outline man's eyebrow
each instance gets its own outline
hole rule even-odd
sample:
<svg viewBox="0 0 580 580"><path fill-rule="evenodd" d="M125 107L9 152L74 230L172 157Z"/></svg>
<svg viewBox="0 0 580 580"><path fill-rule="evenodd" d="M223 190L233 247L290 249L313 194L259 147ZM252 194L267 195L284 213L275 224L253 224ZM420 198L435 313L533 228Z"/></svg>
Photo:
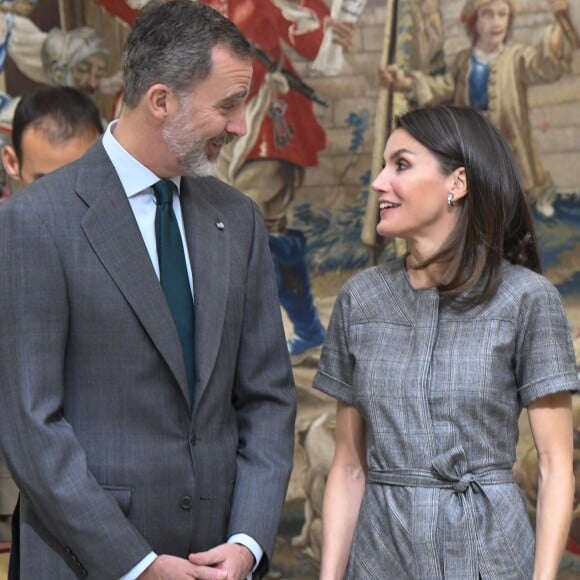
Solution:
<svg viewBox="0 0 580 580"><path fill-rule="evenodd" d="M249 88L246 88L227 96L222 99L221 104L227 104L242 100L245 100L249 93Z"/></svg>

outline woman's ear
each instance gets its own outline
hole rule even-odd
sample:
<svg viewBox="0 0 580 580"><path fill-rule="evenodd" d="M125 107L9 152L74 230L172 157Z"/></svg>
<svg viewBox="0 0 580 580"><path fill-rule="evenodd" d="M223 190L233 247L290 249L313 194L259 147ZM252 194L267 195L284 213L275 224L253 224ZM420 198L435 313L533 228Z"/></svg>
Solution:
<svg viewBox="0 0 580 580"><path fill-rule="evenodd" d="M453 198L455 202L459 201L461 199L466 196L468 192L467 185L467 179L466 172L464 167L460 167L453 171L450 177L451 179L450 193L453 194Z"/></svg>

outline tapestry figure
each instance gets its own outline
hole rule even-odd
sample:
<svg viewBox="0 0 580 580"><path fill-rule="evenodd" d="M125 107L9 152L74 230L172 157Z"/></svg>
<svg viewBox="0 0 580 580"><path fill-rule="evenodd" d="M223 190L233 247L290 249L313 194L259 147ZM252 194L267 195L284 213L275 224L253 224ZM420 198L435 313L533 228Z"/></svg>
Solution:
<svg viewBox="0 0 580 580"><path fill-rule="evenodd" d="M445 74L430 75L420 70L406 72L395 64L379 72L379 79L383 85L405 93L411 105L424 105L450 101L459 106L472 106L483 112L502 131L515 155L517 164L530 200L543 215L550 216L554 213L553 204L556 193L550 174L543 169L533 138L529 117L528 90L530 86L555 82L569 69L572 55L572 48L565 35L559 19L547 28L536 45L509 42L517 5L515 0L467 0L460 16L471 40L471 46L459 52ZM549 8L554 15L565 13L568 8L568 0L549 0Z"/></svg>

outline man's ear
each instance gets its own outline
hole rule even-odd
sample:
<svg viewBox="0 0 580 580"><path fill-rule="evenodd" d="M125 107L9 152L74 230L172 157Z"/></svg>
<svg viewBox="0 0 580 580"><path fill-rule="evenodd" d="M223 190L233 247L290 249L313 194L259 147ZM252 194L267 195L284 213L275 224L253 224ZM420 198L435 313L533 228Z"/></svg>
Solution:
<svg viewBox="0 0 580 580"><path fill-rule="evenodd" d="M466 173L464 167L460 167L453 171L450 177L451 179L451 184L450 191L453 195L453 200L456 202L466 196L468 192L467 185L467 178Z"/></svg>
<svg viewBox="0 0 580 580"><path fill-rule="evenodd" d="M179 104L173 92L164 83L156 83L150 87L146 94L146 98L149 112L156 120L163 122L173 113L179 109Z"/></svg>
<svg viewBox="0 0 580 580"><path fill-rule="evenodd" d="M16 152L12 146L7 145L2 148L1 156L2 158L2 163L5 170L8 175L13 179L17 181L21 181L20 174L20 166Z"/></svg>

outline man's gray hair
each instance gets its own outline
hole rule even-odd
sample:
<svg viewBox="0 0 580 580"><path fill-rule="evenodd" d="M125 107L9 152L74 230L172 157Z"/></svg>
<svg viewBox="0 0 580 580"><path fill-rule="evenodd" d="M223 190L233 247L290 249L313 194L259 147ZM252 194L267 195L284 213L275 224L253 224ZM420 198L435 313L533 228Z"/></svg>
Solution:
<svg viewBox="0 0 580 580"><path fill-rule="evenodd" d="M217 45L225 46L234 55L241 58L251 58L251 46L234 24L218 12L204 4L190 0L153 0L145 5L138 15L126 41L122 56L123 82L123 102L129 108L136 107L149 88L156 83L164 83L180 98L212 74L212 49Z"/></svg>

